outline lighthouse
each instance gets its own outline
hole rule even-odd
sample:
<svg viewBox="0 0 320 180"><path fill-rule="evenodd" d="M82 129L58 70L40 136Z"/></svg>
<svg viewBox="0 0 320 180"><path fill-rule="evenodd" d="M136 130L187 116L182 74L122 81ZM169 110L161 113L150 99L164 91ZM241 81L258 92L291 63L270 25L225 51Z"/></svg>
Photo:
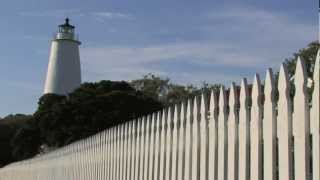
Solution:
<svg viewBox="0 0 320 180"><path fill-rule="evenodd" d="M81 83L81 69L79 51L79 45L82 43L75 37L75 27L69 24L69 20L67 17L64 24L59 25L58 30L53 39L51 43L51 47L50 51L48 68L47 73L44 90L44 94L52 93L62 95L66 95L71 92L75 89L79 87Z"/></svg>

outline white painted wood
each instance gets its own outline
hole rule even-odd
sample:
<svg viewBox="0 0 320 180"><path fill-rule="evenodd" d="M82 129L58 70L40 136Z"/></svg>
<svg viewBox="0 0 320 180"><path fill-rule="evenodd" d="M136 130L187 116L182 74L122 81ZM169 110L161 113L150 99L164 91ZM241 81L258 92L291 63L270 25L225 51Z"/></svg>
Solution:
<svg viewBox="0 0 320 180"><path fill-rule="evenodd" d="M146 122L145 132L144 134L145 138L144 147L145 147L144 158L144 167L143 169L144 173L143 178L144 180L148 180L149 176L149 172L150 164L149 165L150 157L150 138L151 134L150 133L151 129L150 124L151 126L152 116L150 115L148 115L145 124Z"/></svg>
<svg viewBox="0 0 320 180"><path fill-rule="evenodd" d="M90 163L90 177L91 179L95 179L95 158L94 154L95 150L95 137L94 135L90 137L90 146L89 153L90 159L89 157ZM64 173L62 168L61 170L59 167L59 171L62 173L60 178L62 178ZM63 156L64 152L62 150L62 155L60 157ZM61 163L62 163L60 159L59 157L60 162Z"/></svg>
<svg viewBox="0 0 320 180"><path fill-rule="evenodd" d="M199 149L199 141L200 143L199 134L199 106L198 102L197 97L194 97L193 106L192 128L192 134L191 139L192 143L192 148L191 167L191 179L194 180L198 180L199 178L199 167L200 161L199 163L200 158Z"/></svg>
<svg viewBox="0 0 320 180"><path fill-rule="evenodd" d="M133 156L132 158L133 154L133 138L132 140L133 136L133 121L132 121L128 123L128 129L127 146L127 161L126 172L127 170L126 174L126 178L124 179L128 180L132 179L131 174L132 173L131 170L132 167L131 167Z"/></svg>
<svg viewBox="0 0 320 180"><path fill-rule="evenodd" d="M123 176L123 180L126 180L127 178L128 168L129 152L128 140L129 134L129 122L126 122L125 124L124 131L124 135L123 150L124 158L123 163L124 161L123 166Z"/></svg>
<svg viewBox="0 0 320 180"><path fill-rule="evenodd" d="M138 119L137 124L136 136L135 155L135 166L134 164L135 171L134 169L135 173L134 180L139 180L139 177L140 173L139 175L140 160L141 144L140 146L141 142L141 128L142 124L141 123L141 119Z"/></svg>
<svg viewBox="0 0 320 180"><path fill-rule="evenodd" d="M104 164L104 153L103 155L104 150L103 152L104 148L103 150L104 146L103 148L104 142L105 144L103 137L104 139L103 134L104 132L103 131L99 133L99 151L98 149L99 156L100 158L98 159L99 163L98 168L98 180L103 180ZM71 179L76 179L75 175L72 176L75 176Z"/></svg>
<svg viewBox="0 0 320 180"><path fill-rule="evenodd" d="M294 105L293 124L294 146L294 155L295 179L304 180L309 179L310 165L310 144L309 139L310 129L310 125L308 101L308 95L306 87L307 83L307 79L306 68L304 63L299 56L297 63L295 77L295 88Z"/></svg>
<svg viewBox="0 0 320 180"><path fill-rule="evenodd" d="M76 163L75 161L76 166L76 170L75 175L76 175L75 179L77 179L81 180L81 176L82 178L81 173L82 169L81 166L82 162L81 161L81 154L82 142L84 141L78 141L76 144L77 148L76 146L77 151L76 149L77 153L76 151ZM42 178L43 179L45 179L46 178L44 174ZM45 169L43 172L43 173L47 171ZM45 164L44 166L44 170L45 168Z"/></svg>
<svg viewBox="0 0 320 180"><path fill-rule="evenodd" d="M135 168L136 156L137 138L137 121L133 121L132 135L131 140L132 141L131 144L131 159L130 176L130 180L134 180L135 176Z"/></svg>
<svg viewBox="0 0 320 180"><path fill-rule="evenodd" d="M159 180L165 180L165 164L166 156L165 158L166 152L165 154L166 146L166 136L167 126L166 128L167 111L165 108L162 113L161 121L161 125L160 142L160 157L159 162L160 160L159 171Z"/></svg>
<svg viewBox="0 0 320 180"><path fill-rule="evenodd" d="M99 146L98 154L100 158L99 160L98 158L99 163L98 168L98 180L102 180L104 176L104 162L105 158L104 149L105 142L104 135L104 131L103 131L99 133ZM71 179L77 179L75 172L74 171ZM75 155L76 155L76 148L75 150L72 146L72 154ZM71 165L75 167L76 162L74 159ZM74 155L73 159L76 158Z"/></svg>
<svg viewBox="0 0 320 180"><path fill-rule="evenodd" d="M95 176L94 176L96 180L99 180L99 176L100 166L101 168L100 163L99 165L101 159L99 151L100 139L100 133L97 133L95 136L95 150L94 152L95 160L94 164L95 168ZM68 178L70 178L69 176Z"/></svg>
<svg viewBox="0 0 320 180"><path fill-rule="evenodd" d="M98 165L99 169L98 171L99 177L98 175L99 179L98 177L99 180L103 180L104 174L104 159L105 161L104 146L105 142L104 135L104 131L103 131L99 133L100 139L99 146L99 150L98 152L100 157L99 162L99 167ZM72 179L78 179L75 176L76 175L72 175L74 176Z"/></svg>
<svg viewBox="0 0 320 180"><path fill-rule="evenodd" d="M115 177L115 160L116 162L115 153L116 148L115 145L116 145L115 141L116 133L115 135L116 128L114 127L110 129L110 136L109 145L110 153L109 158L110 156L109 163L109 173L110 179L114 179Z"/></svg>
<svg viewBox="0 0 320 180"><path fill-rule="evenodd" d="M81 178L82 180L86 178L87 178L87 159L86 155L87 151L87 138L83 140L82 149L81 155L82 157L81 159L82 163L81 168L83 169L81 173L81 174L83 177ZM53 155L51 154L50 154L51 156Z"/></svg>
<svg viewBox="0 0 320 180"><path fill-rule="evenodd" d="M139 171L139 180L143 180L144 170L144 166L145 150L145 137L146 121L146 117L144 117L141 119L141 123L140 140L140 150L139 157L140 155Z"/></svg>
<svg viewBox="0 0 320 180"><path fill-rule="evenodd" d="M250 153L249 155L250 137L250 128L249 124L250 120L250 113L248 105L249 95L247 81L246 79L243 79L241 83L240 98L239 122L239 166L238 164L239 170L239 180L248 180L250 171L249 166L249 159Z"/></svg>
<svg viewBox="0 0 320 180"><path fill-rule="evenodd" d="M160 180L160 158L161 150L160 152L161 146L161 122L162 116L161 112L158 112L157 114L157 118L155 124L156 124L155 139L155 152L154 169L154 174L153 179L156 180Z"/></svg>
<svg viewBox="0 0 320 180"><path fill-rule="evenodd" d="M113 178L113 171L112 173L113 167L112 168L113 162L113 128L111 128L107 130L108 135L107 140L107 148L106 157L107 155L106 164L106 172L107 176L106 174L108 180Z"/></svg>
<svg viewBox="0 0 320 180"><path fill-rule="evenodd" d="M123 166L124 166L124 139L125 132L124 130L125 124L121 124L120 126L120 130L119 139L120 147L119 154L120 152L119 163L119 180L124 180L123 177L124 171L122 170L124 170Z"/></svg>
<svg viewBox="0 0 320 180"><path fill-rule="evenodd" d="M87 162L84 164L85 170L85 178L87 178L88 180L89 176L89 166L88 164L89 160L88 162L89 157L88 153L89 149L89 138L86 138L85 141L85 147L84 158L84 162Z"/></svg>
<svg viewBox="0 0 320 180"><path fill-rule="evenodd" d="M218 115L218 99L216 94L212 91L211 93L209 110L210 114L209 122L208 124L209 138L208 142L209 146L209 150L208 175L208 179L211 180L217 180L218 168L218 150L217 146L218 142L218 133L217 129Z"/></svg>
<svg viewBox="0 0 320 180"><path fill-rule="evenodd" d="M228 180L237 180L238 178L238 119L239 121L238 106L239 104L238 95L235 83L232 83L230 88L229 97L229 106L228 127L228 163L227 174Z"/></svg>
<svg viewBox="0 0 320 180"><path fill-rule="evenodd" d="M227 112L226 95L225 91L223 87L220 88L219 103L219 109L218 128L218 180L226 180L227 178L227 150L227 125L226 127L227 119Z"/></svg>
<svg viewBox="0 0 320 180"><path fill-rule="evenodd" d="M293 180L293 157L291 151L292 146L293 148L292 139L292 107L291 109L292 103L289 96L290 87L288 73L286 66L282 63L279 74L278 86L279 94L278 107L277 130L278 144L279 170L279 179L289 180Z"/></svg>
<svg viewBox="0 0 320 180"><path fill-rule="evenodd" d="M261 84L260 79L258 74L256 74L254 78L251 97L252 99L251 115L250 128L250 160L250 178L256 180L262 180L262 148L262 106L261 101L262 95Z"/></svg>
<svg viewBox="0 0 320 180"><path fill-rule="evenodd" d="M277 171L276 162L277 161L276 157L276 145L277 129L276 114L275 91L275 87L273 74L271 69L267 69L264 91L265 98L264 107L263 132L263 137L264 147L263 145L264 151L263 149L264 155L264 166L263 164L264 172L264 179L275 180L276 180L276 175Z"/></svg>
<svg viewBox="0 0 320 180"><path fill-rule="evenodd" d="M185 180L191 180L191 164L193 163L191 158L192 154L192 143L191 139L192 125L191 127L192 121L193 112L192 109L192 100L190 99L189 98L187 106L186 123L186 129L185 138L186 142L185 147L185 167L184 176Z"/></svg>
<svg viewBox="0 0 320 180"><path fill-rule="evenodd" d="M312 138L313 145L312 143L313 153L312 155L313 159L313 163L312 161L313 167L313 180L318 179L320 179L320 136L319 138L320 127L320 86L320 49L317 54L317 57L315 62L315 66L313 74L313 83L314 81L313 88L314 86L313 93L312 101L311 122L311 128L313 140Z"/></svg>
<svg viewBox="0 0 320 180"><path fill-rule="evenodd" d="M118 169L119 159L119 131L118 133L119 129L119 126L116 126L115 132L115 136L114 143L115 148L114 151L115 149L114 158L114 178L117 179L119 178L118 174L119 168Z"/></svg>
<svg viewBox="0 0 320 180"><path fill-rule="evenodd" d="M87 177L86 174L87 173L86 168L86 151L87 139L84 139L83 142L81 156L82 156L81 161L82 161L82 165L81 167L83 170L81 174L83 175L83 178L80 180L82 180ZM52 154L48 155L51 156L51 155Z"/></svg>
<svg viewBox="0 0 320 180"><path fill-rule="evenodd" d="M205 94L204 93L201 95L200 110L200 161L199 159L200 165L199 164L200 173L200 180L208 180L208 111L207 98Z"/></svg>
<svg viewBox="0 0 320 180"><path fill-rule="evenodd" d="M157 114L155 113L153 113L152 116L150 128L150 145L149 166L148 179L154 179L154 175L155 169L154 170L155 164L154 165L155 158L155 146L156 135L155 137L156 131L156 118Z"/></svg>
<svg viewBox="0 0 320 180"><path fill-rule="evenodd" d="M112 139L111 146L112 144L112 149L111 162L112 160L111 167L111 171L112 179L115 179L116 178L115 173L116 157L116 151L115 153L116 149L116 128L112 128Z"/></svg>
<svg viewBox="0 0 320 180"><path fill-rule="evenodd" d="M109 129L107 130L106 131L106 135L107 133L106 138L106 153L105 151L106 157L106 180L110 180L111 178L111 173L110 169L112 168L110 168L111 158L111 132L110 134L111 130Z"/></svg>
<svg viewBox="0 0 320 180"><path fill-rule="evenodd" d="M184 180L185 161L185 138L186 120L185 121L186 113L186 105L183 101L180 106L180 117L178 123L178 140L178 161L177 176L177 180Z"/></svg>
<svg viewBox="0 0 320 180"><path fill-rule="evenodd" d="M115 132L115 127L109 129L109 137L108 144L109 142L108 149L108 177L109 175L108 179L113 179L115 175L114 171L115 171L114 165L115 161L114 158L115 160L115 141L114 143L116 135Z"/></svg>
<svg viewBox="0 0 320 180"><path fill-rule="evenodd" d="M93 150L92 152L93 158L92 156L93 160L93 164L94 172L93 172L94 174L93 175L94 179L98 179L98 150L99 136L100 135L96 134L94 136L93 146ZM65 169L66 174L68 174L68 173ZM66 153L68 154L68 149ZM68 166L68 164L65 165Z"/></svg>
<svg viewBox="0 0 320 180"><path fill-rule="evenodd" d="M166 129L167 129L165 138L166 138L165 158L165 173L164 180L171 179L172 166L172 137L173 113L173 107L169 107L168 109L167 118Z"/></svg>
<svg viewBox="0 0 320 180"><path fill-rule="evenodd" d="M91 139L90 150L90 155L91 159L90 157L91 165L90 164L91 171L90 171L91 173L91 179L96 179L95 175L96 175L95 157L96 145L96 136L94 135L89 139Z"/></svg>
<svg viewBox="0 0 320 180"><path fill-rule="evenodd" d="M89 137L89 141L88 156L88 172L89 172L88 174L90 179L93 179L94 172L93 165L93 160L92 155L93 147L92 149L93 145L93 137L91 137L93 136ZM58 169L59 175L59 179L62 179L62 174L60 173L62 173L60 169ZM59 163L61 163L60 160L59 158ZM63 155L58 156L60 157ZM116 134L115 135L116 137Z"/></svg>
<svg viewBox="0 0 320 180"><path fill-rule="evenodd" d="M102 179L103 179L107 180L108 178L108 154L109 156L108 147L108 130L104 130L103 134L104 142L102 145L103 147L103 170ZM76 179L80 179L78 176Z"/></svg>
<svg viewBox="0 0 320 180"><path fill-rule="evenodd" d="M177 103L174 107L173 123L172 138L172 154L171 163L171 179L173 179L177 180L178 162L178 141L179 133L178 129L179 117L179 107Z"/></svg>

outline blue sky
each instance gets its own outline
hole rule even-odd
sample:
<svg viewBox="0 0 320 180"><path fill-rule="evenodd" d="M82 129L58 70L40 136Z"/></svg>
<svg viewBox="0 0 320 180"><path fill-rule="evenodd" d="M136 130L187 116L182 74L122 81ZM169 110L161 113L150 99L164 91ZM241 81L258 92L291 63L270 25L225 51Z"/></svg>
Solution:
<svg viewBox="0 0 320 180"><path fill-rule="evenodd" d="M80 52L82 67L82 76L84 81L98 81L103 79L118 80L129 80L138 78L147 73L151 73L172 79L175 83L192 84L200 84L204 81L212 83L222 83L227 85L232 81L239 82L242 76L251 80L255 72L260 73L263 80L265 71L269 67L273 67L277 72L279 64L297 50L304 47L310 42L318 39L318 2L314 0L201 0L194 1L164 0L153 1L147 0L110 0L106 1L96 0L87 1L83 0L30 0L26 1L16 0L2 0L0 8L1 35L0 48L0 82L1 86L0 101L0 117L13 113L33 113L36 108L38 99L42 94L48 61L50 42L53 34L66 16L70 17L82 42Z"/></svg>

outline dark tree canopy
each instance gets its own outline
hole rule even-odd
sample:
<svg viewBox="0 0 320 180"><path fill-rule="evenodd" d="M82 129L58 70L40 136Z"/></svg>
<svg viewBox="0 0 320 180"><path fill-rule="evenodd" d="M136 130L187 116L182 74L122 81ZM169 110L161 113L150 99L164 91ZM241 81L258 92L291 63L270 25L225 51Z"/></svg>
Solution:
<svg viewBox="0 0 320 180"><path fill-rule="evenodd" d="M125 82L102 81L98 83L84 83L81 87L77 89L67 97L50 94L44 95L40 100L38 110L34 113L34 118L40 130L42 143L52 147L59 147L65 145L82 138L87 137L107 128L136 118L158 110L163 106L158 102L153 99L146 96L132 88L130 85Z"/></svg>
<svg viewBox="0 0 320 180"><path fill-rule="evenodd" d="M313 79L313 75L317 53L320 47L320 46L319 42L312 42L305 48L301 49L297 52L293 54L293 57L291 57L285 60L285 64L287 65L288 69L288 71L291 82L290 97L293 98L295 93L294 81L294 77L293 79L295 73L296 65L299 56L305 62L306 66L307 73L309 80L312 80ZM313 91L313 87L309 87L307 90L307 91L309 94L309 101L311 101L311 95ZM278 73L277 76L278 78Z"/></svg>
<svg viewBox="0 0 320 180"><path fill-rule="evenodd" d="M34 119L30 119L28 123L27 123L16 131L14 136L11 141L12 149L12 156L13 156L15 160L23 160L31 157L39 153L41 142L39 129L37 127L34 123Z"/></svg>
<svg viewBox="0 0 320 180"><path fill-rule="evenodd" d="M32 116L19 114L15 114L17 115L10 115L2 119L0 119L0 167L17 159L11 154L14 150L14 146L11 146L11 142L13 137L14 137L16 132L26 124L28 123Z"/></svg>
<svg viewBox="0 0 320 180"><path fill-rule="evenodd" d="M294 74L297 60L299 56L305 61L308 74L308 77L312 78L315 62L318 50L319 50L320 46L319 42L312 42L305 48L301 49L297 52L293 54L293 57L291 57L285 60L285 64L287 64L290 77L292 77Z"/></svg>

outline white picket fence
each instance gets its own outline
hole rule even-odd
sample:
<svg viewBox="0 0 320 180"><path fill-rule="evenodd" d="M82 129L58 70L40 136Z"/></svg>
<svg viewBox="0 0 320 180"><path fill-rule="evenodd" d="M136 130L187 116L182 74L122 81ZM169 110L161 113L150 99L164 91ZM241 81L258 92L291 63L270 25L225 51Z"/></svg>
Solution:
<svg viewBox="0 0 320 180"><path fill-rule="evenodd" d="M240 89L233 83L228 92L222 87L219 93L212 92L209 100L203 95L174 106L141 118L106 130L92 137L79 141L55 151L32 159L11 164L0 170L0 180L279 180L320 180L320 151L319 144L320 121L319 112L320 56L318 52L314 76L312 104L308 102L306 69L303 61L298 59L294 81L295 87L295 95L292 103L289 96L290 85L285 64L281 66L280 71L278 85L279 98L277 103L275 97L275 83L274 76L271 70L267 70L263 88L259 76L255 74L252 88L248 87L247 80L242 80Z"/></svg>

